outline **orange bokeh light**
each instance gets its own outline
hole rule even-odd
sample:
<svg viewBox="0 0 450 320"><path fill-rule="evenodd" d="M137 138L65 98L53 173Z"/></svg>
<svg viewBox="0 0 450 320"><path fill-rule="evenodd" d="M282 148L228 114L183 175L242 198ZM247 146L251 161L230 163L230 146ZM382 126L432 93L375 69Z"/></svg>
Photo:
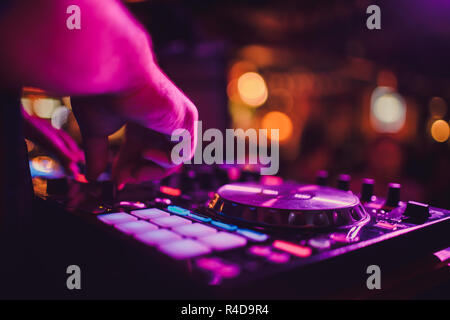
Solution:
<svg viewBox="0 0 450 320"><path fill-rule="evenodd" d="M291 120L287 114L277 111L273 111L268 113L263 117L262 122L262 128L267 129L270 137L270 129L279 129L279 141L284 141L288 139L292 136L293 130L293 125Z"/></svg>
<svg viewBox="0 0 450 320"><path fill-rule="evenodd" d="M238 80L237 85L239 95L242 101L246 104L253 107L258 107L262 105L267 99L268 95L268 91L267 86L262 76L257 73L253 72L248 72L241 75Z"/></svg>
<svg viewBox="0 0 450 320"><path fill-rule="evenodd" d="M450 135L450 130L449 125L446 121L442 120L437 120L435 121L434 121L431 127L431 134L434 140L438 142L444 142L448 140Z"/></svg>

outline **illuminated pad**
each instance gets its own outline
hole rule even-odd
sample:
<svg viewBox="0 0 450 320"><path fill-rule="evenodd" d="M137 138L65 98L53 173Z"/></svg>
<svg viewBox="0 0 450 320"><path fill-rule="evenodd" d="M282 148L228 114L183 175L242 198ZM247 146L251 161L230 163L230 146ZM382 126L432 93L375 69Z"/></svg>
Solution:
<svg viewBox="0 0 450 320"><path fill-rule="evenodd" d="M244 236L249 239L256 242L262 242L267 240L268 239L268 235L251 230L247 229L238 229L236 232L241 235Z"/></svg>
<svg viewBox="0 0 450 320"><path fill-rule="evenodd" d="M167 217L164 217L153 219L150 221L162 227L169 228L171 228L192 223L192 221L178 216L171 216Z"/></svg>
<svg viewBox="0 0 450 320"><path fill-rule="evenodd" d="M297 245L296 244L280 240L276 240L273 244L273 247L278 249L289 253L299 257L306 257L310 256L312 252L311 248L303 246Z"/></svg>
<svg viewBox="0 0 450 320"><path fill-rule="evenodd" d="M137 221L137 218L127 213L121 212L117 212L119 213L102 214L97 216L98 219L104 223L105 223L109 225L114 225L124 223L126 222Z"/></svg>
<svg viewBox="0 0 450 320"><path fill-rule="evenodd" d="M197 238L212 234L217 232L217 230L199 223L195 223L193 224L189 224L180 226L173 228L173 232L174 231L182 235L189 237L193 237Z"/></svg>
<svg viewBox="0 0 450 320"><path fill-rule="evenodd" d="M141 219L148 220L156 218L165 217L170 215L170 214L166 212L156 208L148 208L150 209L137 210L131 211L131 214Z"/></svg>
<svg viewBox="0 0 450 320"><path fill-rule="evenodd" d="M115 225L115 228L122 232L127 234L129 235L133 235L150 231L153 231L158 229L158 227L150 223L145 221L140 220L138 221L133 221L119 224Z"/></svg>
<svg viewBox="0 0 450 320"><path fill-rule="evenodd" d="M246 245L247 241L245 238L232 234L224 232L220 232L198 239L210 247L216 250L226 250L244 246Z"/></svg>
<svg viewBox="0 0 450 320"><path fill-rule="evenodd" d="M187 216L190 212L189 210L176 206L171 205L167 207L167 210L171 212L172 213L184 216Z"/></svg>
<svg viewBox="0 0 450 320"><path fill-rule="evenodd" d="M186 259L206 254L211 252L211 249L207 246L197 241L189 239L185 239L187 240L182 240L173 242L160 246L159 249L162 252L175 259Z"/></svg>
<svg viewBox="0 0 450 320"><path fill-rule="evenodd" d="M162 244L174 241L181 240L182 238L181 236L175 233L168 230L162 229L158 230L157 230L139 234L136 235L135 238L140 241L146 244L151 246L162 245Z"/></svg>

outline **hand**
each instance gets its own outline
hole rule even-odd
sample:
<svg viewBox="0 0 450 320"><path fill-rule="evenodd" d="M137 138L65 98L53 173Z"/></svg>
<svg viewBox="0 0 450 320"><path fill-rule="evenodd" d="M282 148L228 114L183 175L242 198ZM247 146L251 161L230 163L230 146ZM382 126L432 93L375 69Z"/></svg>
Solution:
<svg viewBox="0 0 450 320"><path fill-rule="evenodd" d="M179 167L172 162L170 156L172 145L170 138L172 131L179 128L187 130L191 136L191 151L195 150L196 142L196 122L198 118L197 110L193 104L167 77L156 64L152 64L146 81L142 86L126 93L88 97L72 98L72 106L81 130L86 155L87 175L88 180L95 180L106 167L108 158L108 136L126 124L125 140L113 165L113 177L120 189L127 183L137 183L145 181L159 179L171 173Z"/></svg>
<svg viewBox="0 0 450 320"><path fill-rule="evenodd" d="M24 124L24 130L26 138L46 149L49 152L55 155L61 163L67 172L75 176L79 173L78 165L77 164L84 161L84 155L82 150L78 146L76 142L72 139L70 135L63 130L59 130L51 126L51 125L48 121L30 115L22 109Z"/></svg>
<svg viewBox="0 0 450 320"><path fill-rule="evenodd" d="M54 95L71 96L74 113L80 125L86 157L87 178L94 181L107 165L108 136L126 124L126 139L113 166L113 175L118 185L141 182L145 180L158 179L176 169L169 156L170 145L166 138L174 129L183 128L191 133L192 151L196 144L196 129L197 111L194 105L167 77L156 65L149 35L118 0L35 0L31 1L14 1L0 20L0 47L5 48L0 61L0 87L16 87L26 85L40 88ZM66 7L74 4L79 6L82 13L81 29L76 30L66 28Z"/></svg>

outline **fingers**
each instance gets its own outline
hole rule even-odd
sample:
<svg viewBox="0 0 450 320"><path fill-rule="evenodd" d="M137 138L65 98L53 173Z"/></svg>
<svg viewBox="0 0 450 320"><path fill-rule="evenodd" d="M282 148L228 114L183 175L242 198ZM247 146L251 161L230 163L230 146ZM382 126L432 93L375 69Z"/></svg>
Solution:
<svg viewBox="0 0 450 320"><path fill-rule="evenodd" d="M71 102L74 113L80 128L83 141L83 145L85 153L86 167L86 178L91 181L96 181L100 174L104 172L108 164L108 136L118 130L124 123L120 116L116 114L112 108L110 98L99 96L94 97L83 97L73 98Z"/></svg>
<svg viewBox="0 0 450 320"><path fill-rule="evenodd" d="M184 94L161 70L158 66L153 65L149 73L149 77L144 85L136 90L121 97L119 103L123 108L129 121L139 124L144 127L170 136L176 129L184 129L188 131L191 136L192 150L195 150L197 135L196 125L198 118L198 113L195 106Z"/></svg>
<svg viewBox="0 0 450 320"><path fill-rule="evenodd" d="M84 160L82 152L76 143L67 133L62 130L58 130L51 126L49 122L43 119L31 116L24 112L23 114L25 131L27 138L46 149L49 152L55 155L64 167L66 171L74 175L80 172L76 163Z"/></svg>
<svg viewBox="0 0 450 320"><path fill-rule="evenodd" d="M71 154L74 162L79 162L83 163L85 162L85 158L83 150L79 147L75 140L66 132L62 130L59 130L60 137L61 137Z"/></svg>
<svg viewBox="0 0 450 320"><path fill-rule="evenodd" d="M105 171L108 163L108 137L94 137L86 136L82 138L85 151L86 165L86 178L91 181L95 181L101 173Z"/></svg>
<svg viewBox="0 0 450 320"><path fill-rule="evenodd" d="M113 166L113 177L120 189L126 184L131 183L137 183L154 180L158 180L166 176L175 170L178 166L171 161L170 154L172 147L171 143L165 135L155 132L138 125L128 123L126 131L126 140L122 145Z"/></svg>

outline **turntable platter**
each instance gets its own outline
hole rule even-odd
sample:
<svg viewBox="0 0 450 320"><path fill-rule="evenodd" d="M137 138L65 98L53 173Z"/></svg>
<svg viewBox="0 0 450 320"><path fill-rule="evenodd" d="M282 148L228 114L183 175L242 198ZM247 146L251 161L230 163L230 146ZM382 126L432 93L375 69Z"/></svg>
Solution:
<svg viewBox="0 0 450 320"><path fill-rule="evenodd" d="M350 192L339 190L333 188L314 185L303 185L291 183L273 186L251 183L236 183L222 186L207 206L215 212L224 217L241 220L242 222L253 223L263 226L272 226L306 228L317 228L350 226L368 221L369 217L362 206L357 196Z"/></svg>

